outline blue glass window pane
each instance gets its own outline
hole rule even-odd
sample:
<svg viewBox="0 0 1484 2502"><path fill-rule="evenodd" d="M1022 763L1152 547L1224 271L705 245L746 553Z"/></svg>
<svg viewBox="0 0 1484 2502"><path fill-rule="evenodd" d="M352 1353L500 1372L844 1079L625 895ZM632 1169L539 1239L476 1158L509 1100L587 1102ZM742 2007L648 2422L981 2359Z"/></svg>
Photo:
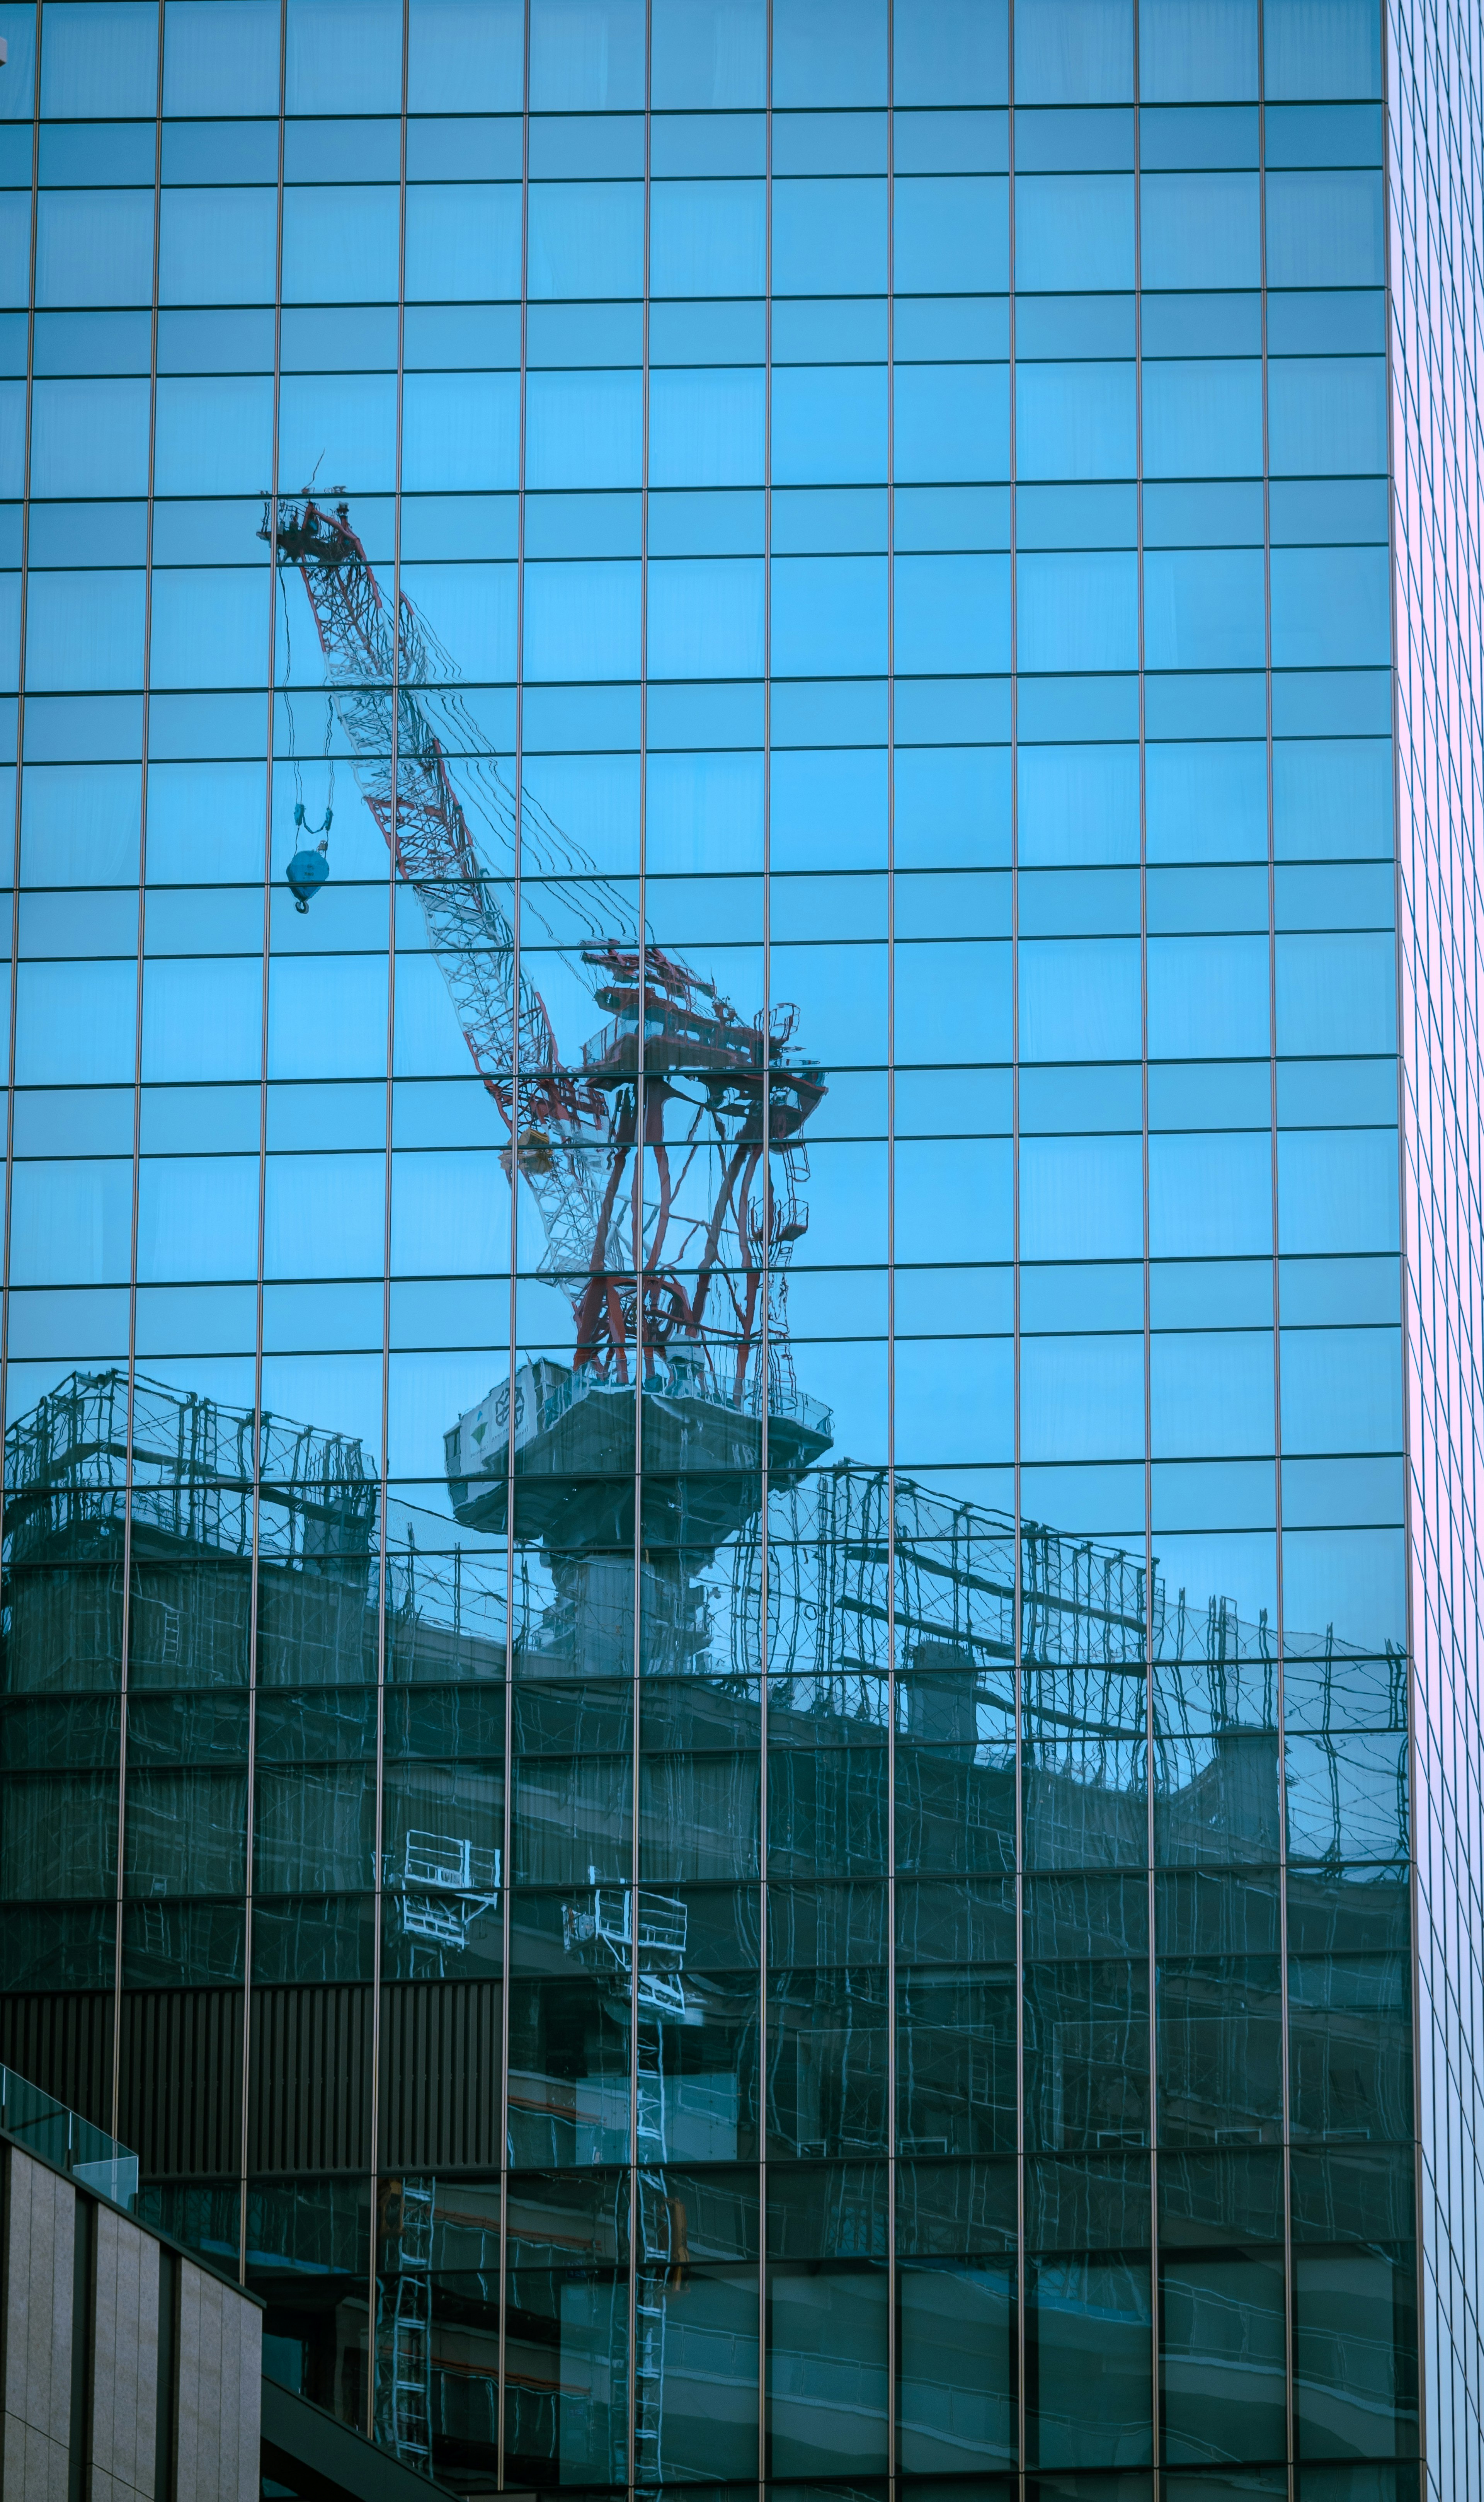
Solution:
<svg viewBox="0 0 1484 2502"><path fill-rule="evenodd" d="M1284 1753L1291 1858L1331 1863L1378 1861L1404 1858L1407 1846L1405 1738L1387 1733L1287 1738Z"/></svg>
<svg viewBox="0 0 1484 2502"><path fill-rule="evenodd" d="M1144 1451L1144 1346L1141 1336L1028 1336L1022 1343L1022 1459L1028 1465L1142 1458Z"/></svg>
<svg viewBox="0 0 1484 2502"><path fill-rule="evenodd" d="M1263 1133L1237 1133L1153 1134L1149 1142L1150 1183L1150 1252L1154 1259L1181 1259L1263 1257L1272 1248L1272 1178L1270 1137Z"/></svg>
<svg viewBox="0 0 1484 2502"><path fill-rule="evenodd" d="M1022 941L1020 949L1020 1046L1023 1059L1033 1061L1136 1060L1140 1055L1141 1016L1139 949L1137 939L1050 939Z"/></svg>
<svg viewBox="0 0 1484 2502"><path fill-rule="evenodd" d="M18 1163L14 1175L11 1248L11 1281L17 1285L101 1284L128 1277L133 1187L128 1159L93 1161Z"/></svg>
<svg viewBox="0 0 1484 2502"><path fill-rule="evenodd" d="M893 16L894 97L897 106L957 104L998 105L1006 102L1008 58L1006 0L910 0L910 5L897 5Z"/></svg>
<svg viewBox="0 0 1484 2502"><path fill-rule="evenodd" d="M1001 2462L1013 2464L1016 2452L1014 2278L1003 2266L904 2267L900 2284L900 2454L904 2472L952 2474Z"/></svg>
<svg viewBox="0 0 1484 2502"><path fill-rule="evenodd" d="M1298 1630L1334 1628L1342 1639L1380 1654L1391 1644L1399 1665L1405 1657L1407 1555L1404 1532L1372 1526L1362 1528L1286 1532L1283 1538L1284 1598L1288 1624ZM1377 1706L1357 1677L1351 1691L1355 1717L1376 1715ZM1396 1847L1406 1848L1404 1816ZM1285 1461L1285 1504L1292 1473ZM1292 1695L1298 1681L1291 1669L1289 1690Z"/></svg>
<svg viewBox="0 0 1484 2502"><path fill-rule="evenodd" d="M1275 549L1271 556L1274 667L1386 665L1391 652L1391 573L1389 550L1383 547Z"/></svg>
<svg viewBox="0 0 1484 2502"><path fill-rule="evenodd" d="M17 997L17 1083L22 1085L102 1085L129 1081L132 1071L136 981L132 963L95 960L74 964L25 963L18 968Z"/></svg>
<svg viewBox="0 0 1484 2502"><path fill-rule="evenodd" d="M1381 13L1376 0L1267 0L1265 24L1265 88L1268 99L1371 98L1381 95Z"/></svg>
<svg viewBox="0 0 1484 2502"><path fill-rule="evenodd" d="M1150 550L1145 558L1145 642L1147 665L1153 669L1256 669L1265 665L1264 559L1261 550L1180 551Z"/></svg>
<svg viewBox="0 0 1484 2502"><path fill-rule="evenodd" d="M1391 858L1394 838L1393 751L1389 739L1359 740L1278 740L1274 746L1274 841L1279 859Z"/></svg>
<svg viewBox="0 0 1484 2502"><path fill-rule="evenodd" d="M1330 932L1280 936L1276 944L1276 984L1279 988L1279 1050L1285 1053L1384 1051L1397 1049L1397 951L1382 930Z"/></svg>
<svg viewBox="0 0 1484 2502"><path fill-rule="evenodd" d="M639 675L640 573L636 563L615 562L529 563L525 572L524 666L533 679L575 680L634 679Z"/></svg>
<svg viewBox="0 0 1484 2502"><path fill-rule="evenodd" d="M642 472L642 387L639 373L579 372L532 373L527 381L526 486L532 489L616 488L639 486Z"/></svg>
<svg viewBox="0 0 1484 2502"><path fill-rule="evenodd" d="M897 367L894 383L894 453L896 482L998 480L1008 477L1008 368L971 365Z"/></svg>
<svg viewBox="0 0 1484 2502"><path fill-rule="evenodd" d="M1015 15L1015 95L1019 104L1109 104L1130 101L1132 94L1132 0L1021 0Z"/></svg>
<svg viewBox="0 0 1484 2502"><path fill-rule="evenodd" d="M999 555L904 555L895 560L894 665L902 675L975 672L1002 672L1010 666L1009 559Z"/></svg>
<svg viewBox="0 0 1484 2502"><path fill-rule="evenodd" d="M1270 1048L1266 937L1229 935L1152 937L1148 943L1149 1046L1151 1057L1175 1059L1265 1056Z"/></svg>
<svg viewBox="0 0 1484 2502"><path fill-rule="evenodd" d="M246 303L272 302L274 292L277 235L276 193L266 189L220 188L201 190L166 190L161 197L159 287L161 304Z"/></svg>
<svg viewBox="0 0 1484 2502"><path fill-rule="evenodd" d="M772 862L779 869L884 866L886 862L887 795L886 760L882 751L796 751L775 752L772 761Z"/></svg>
<svg viewBox="0 0 1484 2502"><path fill-rule="evenodd" d="M1136 747L1089 745L1064 747L1022 746L1019 753L1019 855L1023 866L1045 866L1136 862L1139 849L1138 756Z"/></svg>
<svg viewBox="0 0 1484 2502"><path fill-rule="evenodd" d="M628 183L533 184L529 197L529 290L533 299L637 297L643 292L643 185Z"/></svg>
<svg viewBox="0 0 1484 2502"><path fill-rule="evenodd" d="M763 666L763 564L759 558L706 558L687 560L652 560L649 573L649 674L661 678L737 678L760 676Z"/></svg>
<svg viewBox="0 0 1484 2502"><path fill-rule="evenodd" d="M149 439L148 383L120 380L38 381L33 387L32 492L47 497L143 495L147 487Z"/></svg>
<svg viewBox="0 0 1484 2502"><path fill-rule="evenodd" d="M887 9L884 0L794 0L779 14L774 29L773 102L778 107L881 105L887 101Z"/></svg>
<svg viewBox="0 0 1484 2502"><path fill-rule="evenodd" d="M8 44L8 76L0 85L0 120L32 120L35 87L36 11L21 0L9 0L0 15L0 22Z"/></svg>
<svg viewBox="0 0 1484 2502"><path fill-rule="evenodd" d="M1280 1250L1287 1254L1394 1252L1398 1244L1400 1214L1398 1149L1395 1132L1280 1132L1278 1209Z"/></svg>
<svg viewBox="0 0 1484 2502"><path fill-rule="evenodd" d="M150 191L77 191L43 193L38 212L36 287L38 306L147 304L152 290L153 199Z"/></svg>
<svg viewBox="0 0 1484 2502"><path fill-rule="evenodd" d="M408 491L453 491L511 488L518 484L519 383L516 375L428 373L406 376L403 388L403 488Z"/></svg>
<svg viewBox="0 0 1484 2502"><path fill-rule="evenodd" d="M897 866L1000 866L1009 861L1009 781L1007 749L940 748L912 750L898 749L895 758L895 838Z"/></svg>
<svg viewBox="0 0 1484 2502"><path fill-rule="evenodd" d="M139 1200L139 1274L141 1282L246 1279L253 1275L257 1265L258 1177L256 1157L213 1155L194 1157L147 1157L141 1163Z"/></svg>
<svg viewBox="0 0 1484 2502"><path fill-rule="evenodd" d="M262 979L260 963L247 957L208 959L172 958L150 963L146 967L142 1022L143 1082L168 1082L188 1065L195 1079L219 1082L256 1080L261 1059Z"/></svg>
<svg viewBox="0 0 1484 2502"><path fill-rule="evenodd" d="M1282 1336L1283 1435L1285 1453L1388 1452L1401 1448L1402 1419L1400 1347L1394 1330L1286 1330Z"/></svg>
<svg viewBox="0 0 1484 2502"><path fill-rule="evenodd" d="M283 287L286 301L321 303L395 300L397 282L399 214L397 190L391 186L290 186L285 193Z"/></svg>
<svg viewBox="0 0 1484 2502"><path fill-rule="evenodd" d="M385 1071L388 973L387 962L368 956L314 956L277 957L271 966L269 992L269 1078L352 1078Z"/></svg>
<svg viewBox="0 0 1484 2502"><path fill-rule="evenodd" d="M1383 358L1279 358L1270 362L1268 376L1271 465L1275 473L1385 473L1388 455L1386 365Z"/></svg>
<svg viewBox="0 0 1484 2502"><path fill-rule="evenodd" d="M329 1278L380 1273L385 1256L387 1160L380 1154L269 1156L267 1160L264 1212L264 1273L278 1277Z"/></svg>
<svg viewBox="0 0 1484 2502"><path fill-rule="evenodd" d="M1020 1204L1021 1257L1026 1260L1140 1259L1143 1251L1142 1149L1138 1137L1034 1137L1023 1139L1020 1154Z"/></svg>
<svg viewBox="0 0 1484 2502"><path fill-rule="evenodd" d="M522 0L411 0L408 36L408 110L413 114L519 113L523 106L524 31Z"/></svg>
<svg viewBox="0 0 1484 2502"><path fill-rule="evenodd" d="M1147 103L1218 102L1255 100L1258 90L1258 0L1140 0L1139 34L1139 72L1141 100Z"/></svg>
<svg viewBox="0 0 1484 2502"><path fill-rule="evenodd" d="M773 559L772 667L778 676L878 675L885 670L887 638L885 558L814 557Z"/></svg>
<svg viewBox="0 0 1484 2502"><path fill-rule="evenodd" d="M30 576L27 605L26 683L28 691L73 691L128 688L142 683L144 613L144 577L131 571L100 572L70 571Z"/></svg>
<svg viewBox="0 0 1484 2502"><path fill-rule="evenodd" d="M165 12L163 110L166 117L277 115L279 96L279 16L272 0L177 0Z"/></svg>
<svg viewBox="0 0 1484 2502"><path fill-rule="evenodd" d="M153 117L156 105L158 11L148 0L68 0L46 12L41 86L41 114L48 118Z"/></svg>
<svg viewBox="0 0 1484 2502"><path fill-rule="evenodd" d="M1146 760L1146 813L1149 861L1261 861L1266 854L1266 755L1260 743L1213 742L1151 744Z"/></svg>
<svg viewBox="0 0 1484 2502"><path fill-rule="evenodd" d="M396 434L395 377L389 375L285 376L281 397L281 476L303 483L314 475L316 460L333 444L335 480L353 492L390 491L395 484Z"/></svg>
<svg viewBox="0 0 1484 2502"><path fill-rule="evenodd" d="M1206 2467L1215 2460L1282 2457L1287 2439L1284 2275L1281 2252L1209 2254L1171 2251L1162 2268L1162 2396L1167 2459ZM1239 2070L1257 2062L1259 2024L1257 1993L1241 1986L1239 1964L1231 1973L1230 2013L1207 2012L1206 1991L1218 1982L1219 1966L1195 1980L1187 2038L1193 2069L1204 2053ZM1264 2489L1250 2470L1240 2481L1251 2489ZM1252 2105L1245 2094L1240 2108L1245 2121ZM1183 1995L1179 1979L1171 1974L1171 1990Z"/></svg>
<svg viewBox="0 0 1484 2502"><path fill-rule="evenodd" d="M1133 554L1070 553L1025 555L1018 558L1018 664L1025 670L1130 670L1137 667L1137 563Z"/></svg>
<svg viewBox="0 0 1484 2502"><path fill-rule="evenodd" d="M765 184L754 181L656 183L651 195L651 287L656 296L719 297L760 294L765 279Z"/></svg>
<svg viewBox="0 0 1484 2502"><path fill-rule="evenodd" d="M990 941L950 940L899 944L895 956L896 1056L903 1065L1003 1064L1011 1058L1010 953L1006 943ZM917 1200L928 1232L946 1217L942 1201L930 1195ZM1010 1200L993 1196L980 1203L979 1220L982 1225L990 1208L999 1209L1008 1226ZM997 1176L1001 1170L997 1146L990 1160ZM1008 1250L992 1255L983 1251L962 1256L1009 1256Z"/></svg>
<svg viewBox="0 0 1484 2502"><path fill-rule="evenodd" d="M404 565L401 587L433 639L424 645L422 683L434 685L455 679L472 683L510 681L515 675L516 568L511 563ZM417 681L417 671L404 661L409 680Z"/></svg>
<svg viewBox="0 0 1484 2502"><path fill-rule="evenodd" d="M1062 364L1020 363L1016 371L1017 461L1020 477L1030 480L1081 480L1133 477L1136 467L1136 409L1135 369L1132 363L1079 362Z"/></svg>
<svg viewBox="0 0 1484 2502"><path fill-rule="evenodd" d="M804 2273L773 2271L770 2289L768 2377L771 2469L776 2478L882 2474L886 2456L886 2432L889 2279L885 2271L821 2266Z"/></svg>
<svg viewBox="0 0 1484 2502"><path fill-rule="evenodd" d="M884 367L786 367L775 372L773 387L772 472L777 485L885 480L887 468L887 381Z"/></svg>
<svg viewBox="0 0 1484 2502"><path fill-rule="evenodd" d="M151 616L151 684L158 689L266 686L271 655L268 587L255 568L198 570L156 568L153 576Z"/></svg>
<svg viewBox="0 0 1484 2502"><path fill-rule="evenodd" d="M27 301L30 280L31 205L27 194L17 191L0 197L0 306L24 307Z"/></svg>
<svg viewBox="0 0 1484 2502"><path fill-rule="evenodd" d="M1224 1332L1154 1332L1151 1341L1151 1397L1153 1447L1164 1457L1265 1456L1274 1449L1274 1370L1271 1336L1263 1330Z"/></svg>
<svg viewBox="0 0 1484 2502"><path fill-rule="evenodd" d="M1269 287L1312 288L1380 287L1384 278L1384 193L1379 172L1287 170L1267 174L1267 278Z"/></svg>
<svg viewBox="0 0 1484 2502"><path fill-rule="evenodd" d="M287 0L287 110L291 115L394 115L400 110L402 12L397 0Z"/></svg>
<svg viewBox="0 0 1484 2502"><path fill-rule="evenodd" d="M1146 361L1143 370L1145 473L1149 478L1260 476L1263 467L1262 369L1258 360L1203 360Z"/></svg>
<svg viewBox="0 0 1484 2502"><path fill-rule="evenodd" d="M840 295L884 293L887 282L886 183L873 179L793 178L775 181L773 191L773 286L778 294Z"/></svg>
<svg viewBox="0 0 1484 2502"><path fill-rule="evenodd" d="M1021 290L1076 291L1131 288L1134 284L1134 208L1132 176L1120 174L1019 175L1015 187L1016 242L1016 285Z"/></svg>
<svg viewBox="0 0 1484 2502"><path fill-rule="evenodd" d="M764 377L760 368L720 368L697 371L660 371L651 374L650 433L651 484L659 487L721 487L761 485L763 474L764 429Z"/></svg>
<svg viewBox="0 0 1484 2502"><path fill-rule="evenodd" d="M1000 175L898 176L894 188L894 283L896 293L969 294L1003 290L1008 283L1008 184Z"/></svg>
<svg viewBox="0 0 1484 2502"><path fill-rule="evenodd" d="M1201 289L1259 287L1262 269L1261 202L1257 173L1231 172L1145 173L1141 181L1141 276L1145 287Z"/></svg>
<svg viewBox="0 0 1484 2502"><path fill-rule="evenodd" d="M409 186L406 207L406 290L409 300L458 301L518 298L520 293L521 196L519 186L489 184L428 184Z"/></svg>
<svg viewBox="0 0 1484 2502"><path fill-rule="evenodd" d="M533 112L640 111L645 101L645 0L530 0L530 107Z"/></svg>
<svg viewBox="0 0 1484 2502"><path fill-rule="evenodd" d="M767 36L765 0L652 0L653 50L652 100L655 111L761 108L766 102Z"/></svg>

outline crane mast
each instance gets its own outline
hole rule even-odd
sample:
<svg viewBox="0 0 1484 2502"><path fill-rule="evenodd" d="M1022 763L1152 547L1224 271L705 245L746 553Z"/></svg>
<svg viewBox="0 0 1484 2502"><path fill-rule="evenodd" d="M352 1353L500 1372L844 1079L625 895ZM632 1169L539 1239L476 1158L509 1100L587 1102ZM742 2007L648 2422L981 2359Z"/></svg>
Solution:
<svg viewBox="0 0 1484 2502"><path fill-rule="evenodd" d="M566 1292L575 1311L575 1368L616 1384L681 1377L709 1397L756 1411L793 1404L783 1272L808 1219L799 1192L808 1166L799 1132L826 1090L823 1072L790 1049L797 1012L786 1004L745 1020L708 980L650 940L592 930L576 953L607 1025L567 1063L492 871L481 855L423 695L431 658L448 660L403 592L396 621L343 502L328 510L304 498L266 503L262 530L281 567L298 571L315 620L332 699L352 749L357 782L401 877L417 896L468 1052L507 1132L506 1170L531 1190L546 1236L540 1268ZM492 815L500 839L525 855L525 875L544 876L553 847L572 850L523 796L520 808L496 770ZM583 893L613 896L582 862Z"/></svg>

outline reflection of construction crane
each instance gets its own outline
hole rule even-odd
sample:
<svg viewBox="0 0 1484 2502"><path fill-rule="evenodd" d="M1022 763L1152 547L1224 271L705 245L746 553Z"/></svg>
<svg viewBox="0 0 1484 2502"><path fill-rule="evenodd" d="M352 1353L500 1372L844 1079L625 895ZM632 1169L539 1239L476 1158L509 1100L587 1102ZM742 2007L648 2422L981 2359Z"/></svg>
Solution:
<svg viewBox="0 0 1484 2502"><path fill-rule="evenodd" d="M638 1973L633 1985L640 2015L680 2024L701 2020L688 2012L682 1975L688 1925L687 1906L677 1898L621 1884L599 1885L590 1869L590 1897L580 1907L562 1905L563 1949L601 1975L612 1975L622 1981L623 2020L626 2022L637 1924Z"/></svg>
<svg viewBox="0 0 1484 2502"><path fill-rule="evenodd" d="M432 2353L431 2288L435 2181L404 2179L387 2181L381 2196L382 2248L377 2295L376 2437L381 2446L426 2473L431 2473Z"/></svg>
<svg viewBox="0 0 1484 2502"><path fill-rule="evenodd" d="M788 1404L789 1379L783 1268L808 1219L796 1190L808 1171L798 1133L825 1090L822 1071L788 1051L797 1011L786 1005L744 1019L712 984L640 934L593 927L594 906L623 928L623 898L527 797L520 809L456 694L427 689L457 674L403 594L395 623L343 502L326 512L306 497L266 511L261 533L300 575L316 621L334 702L354 751L358 783L403 878L416 894L469 1052L508 1132L507 1169L523 1177L539 1208L546 1243L542 1266L573 1302L577 1370L615 1384L667 1382L676 1371L705 1397L735 1407ZM585 931L574 952L608 1025L583 1048L580 1065L566 1063L498 892L520 854L523 910L540 926L543 896ZM436 712L469 752L460 776L509 862L492 869L480 855L432 719ZM764 1346L769 1380L757 1376Z"/></svg>
<svg viewBox="0 0 1484 2502"><path fill-rule="evenodd" d="M479 1850L469 1838L415 1830L407 1832L400 1868L388 1853L384 1882L395 1889L404 1935L440 1948L464 1949L475 1920L499 1906L500 1850Z"/></svg>
<svg viewBox="0 0 1484 2502"><path fill-rule="evenodd" d="M595 1870L590 1869L590 1893L581 1904L562 1906L563 1950L615 1984L609 2010L626 2029L631 2003L635 2013L635 2181L633 2226L635 2252L634 2473L637 2485L656 2484L662 2475L664 2361L667 2293L682 2286L689 2254L685 2205L668 2194L664 2166L669 2159L664 2063L664 2027L700 2024L700 2012L687 2003L683 1972L689 1914L685 1901L648 1888L597 1883Z"/></svg>

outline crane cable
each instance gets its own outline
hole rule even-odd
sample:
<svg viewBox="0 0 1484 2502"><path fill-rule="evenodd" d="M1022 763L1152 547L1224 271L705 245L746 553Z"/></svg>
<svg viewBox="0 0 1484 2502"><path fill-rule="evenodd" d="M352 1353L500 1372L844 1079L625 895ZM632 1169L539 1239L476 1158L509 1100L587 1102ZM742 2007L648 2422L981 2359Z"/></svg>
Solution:
<svg viewBox="0 0 1484 2502"><path fill-rule="evenodd" d="M283 700L288 727L288 755L295 794L292 820L300 840L285 875L293 895L296 913L306 914L314 893L328 879L328 838L333 820L335 763L331 749L334 714L333 697L327 691L322 754L327 775L326 802L321 822L317 826L308 823L291 693L292 670L288 589L284 583L284 624L285 657ZM281 569L275 561L276 584Z"/></svg>

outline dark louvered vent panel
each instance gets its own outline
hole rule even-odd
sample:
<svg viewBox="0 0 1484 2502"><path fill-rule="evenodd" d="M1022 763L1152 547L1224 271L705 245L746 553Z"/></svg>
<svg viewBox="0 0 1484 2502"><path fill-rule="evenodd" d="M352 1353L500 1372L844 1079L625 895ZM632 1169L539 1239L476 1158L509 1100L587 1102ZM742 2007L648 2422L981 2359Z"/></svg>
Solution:
<svg viewBox="0 0 1484 2502"><path fill-rule="evenodd" d="M365 1984L311 1984L254 1989L251 2027L249 2168L258 2174L367 2171L370 2161L370 2077L372 1990Z"/></svg>
<svg viewBox="0 0 1484 2502"><path fill-rule="evenodd" d="M140 2158L143 2179L235 2177L239 2169L243 1999L240 1988L125 1992L121 2012L119 2133Z"/></svg>
<svg viewBox="0 0 1484 2502"><path fill-rule="evenodd" d="M111 1992L25 1992L0 1999L0 2061L102 2129L110 2128L112 2110L113 1996Z"/></svg>
<svg viewBox="0 0 1484 2502"><path fill-rule="evenodd" d="M499 2164L499 2102L500 2009L498 1984L491 1981L427 1981L393 1984L383 1993L381 2166L393 2171L494 2170Z"/></svg>

